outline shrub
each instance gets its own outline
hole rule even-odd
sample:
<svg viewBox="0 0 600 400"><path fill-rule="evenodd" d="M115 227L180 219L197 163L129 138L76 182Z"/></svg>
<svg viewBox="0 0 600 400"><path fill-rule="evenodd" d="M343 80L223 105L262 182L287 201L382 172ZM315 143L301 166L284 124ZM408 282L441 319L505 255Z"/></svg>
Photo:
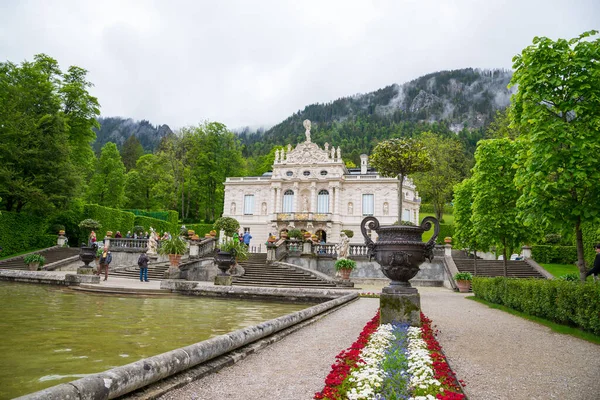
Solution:
<svg viewBox="0 0 600 400"><path fill-rule="evenodd" d="M594 282L587 282L583 283L560 279L551 280L539 279L519 279L499 277L493 278L487 278L475 277L472 286L474 295L489 302L503 305L527 314L547 319L558 323L576 327L600 336L600 286Z"/></svg>
<svg viewBox="0 0 600 400"><path fill-rule="evenodd" d="M454 225L448 224L444 224L440 223L440 230L437 238L436 241L437 244L445 244L444 239L446 237L454 237Z"/></svg>
<svg viewBox="0 0 600 400"><path fill-rule="evenodd" d="M352 238L354 236L354 232L352 230L346 229L347 230L342 230L342 232L344 232L348 238Z"/></svg>
<svg viewBox="0 0 600 400"><path fill-rule="evenodd" d="M214 223L213 228L217 231L215 232L220 232L220 229L224 231L226 235L230 237L239 230L240 226L238 221L236 219L229 217L221 217Z"/></svg>
<svg viewBox="0 0 600 400"><path fill-rule="evenodd" d="M291 239L302 239L303 237L303 233L298 229L292 229L288 231L288 237Z"/></svg>
<svg viewBox="0 0 600 400"><path fill-rule="evenodd" d="M342 258L338 259L335 263L335 267L336 271L343 270L354 270L356 267L356 261L350 259Z"/></svg>
<svg viewBox="0 0 600 400"><path fill-rule="evenodd" d="M43 255L34 253L35 254L30 254L26 255L23 259L24 263L28 264L33 263L39 263L40 268L45 264L46 260L46 259Z"/></svg>
<svg viewBox="0 0 600 400"><path fill-rule="evenodd" d="M575 273L567 273L556 278L556 279L561 280L568 281L577 282L581 279L580 278L579 274Z"/></svg>
<svg viewBox="0 0 600 400"><path fill-rule="evenodd" d="M562 236L559 234L546 234L544 238L544 242L548 244L558 244L561 242Z"/></svg>
<svg viewBox="0 0 600 400"><path fill-rule="evenodd" d="M201 238L205 236L205 234L210 233L211 230L213 230L213 225L211 224L204 224L199 223L195 224L186 224L186 230L189 229L194 230L196 234L200 236Z"/></svg>
<svg viewBox="0 0 600 400"><path fill-rule="evenodd" d="M577 259L577 252L575 246L539 245L531 246L532 250L532 258L539 263L573 264Z"/></svg>
<svg viewBox="0 0 600 400"><path fill-rule="evenodd" d="M139 236L145 233L144 226L140 225L135 225L132 233L137 234Z"/></svg>
<svg viewBox="0 0 600 400"><path fill-rule="evenodd" d="M222 244L220 251L232 253L231 254L237 259L235 260L239 262L247 260L249 256L248 247L238 240L230 240Z"/></svg>

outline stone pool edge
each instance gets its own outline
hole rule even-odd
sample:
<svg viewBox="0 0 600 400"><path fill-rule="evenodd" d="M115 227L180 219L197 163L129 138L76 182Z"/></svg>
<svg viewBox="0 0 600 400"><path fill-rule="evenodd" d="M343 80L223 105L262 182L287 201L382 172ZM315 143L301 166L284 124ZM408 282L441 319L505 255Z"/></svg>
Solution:
<svg viewBox="0 0 600 400"><path fill-rule="evenodd" d="M62 399L76 400L81 399L110 399L119 397L178 374L225 356L222 360L199 370L205 375L211 371L231 364L242 358L239 354L249 354L312 322L318 317L328 313L358 298L358 293L338 290L292 289L277 290L260 288L243 288L242 291L256 295L262 291L268 293L273 297L285 296L286 292L295 292L297 296L304 297L335 298L308 308L250 327L242 329L174 350L95 374L67 383L61 384L17 398L23 400ZM176 292L186 292L200 295L207 291L213 295L217 294L211 287L170 289ZM226 292L231 297L231 289L217 288L216 292ZM237 355L232 352L247 346L247 351L242 349ZM238 290L232 290L238 294Z"/></svg>

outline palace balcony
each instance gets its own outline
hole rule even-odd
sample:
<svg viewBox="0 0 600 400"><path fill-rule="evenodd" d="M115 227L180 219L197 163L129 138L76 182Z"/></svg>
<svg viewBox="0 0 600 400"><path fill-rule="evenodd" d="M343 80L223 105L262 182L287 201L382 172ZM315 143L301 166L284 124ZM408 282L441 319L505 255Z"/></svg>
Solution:
<svg viewBox="0 0 600 400"><path fill-rule="evenodd" d="M301 212L297 212L293 213L276 213L276 222L290 222L295 221L310 222L328 222L332 221L332 213L323 213Z"/></svg>

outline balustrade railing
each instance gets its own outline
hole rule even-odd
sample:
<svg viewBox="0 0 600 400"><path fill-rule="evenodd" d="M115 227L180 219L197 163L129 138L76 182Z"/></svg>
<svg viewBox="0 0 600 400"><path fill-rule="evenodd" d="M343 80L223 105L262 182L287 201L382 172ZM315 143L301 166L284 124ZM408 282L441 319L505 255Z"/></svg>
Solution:
<svg viewBox="0 0 600 400"><path fill-rule="evenodd" d="M313 245L313 253L319 256L327 256L334 257L336 254L336 245L334 244L315 244L317 245Z"/></svg>
<svg viewBox="0 0 600 400"><path fill-rule="evenodd" d="M111 249L121 248L138 249L146 249L148 245L148 239L120 238L110 238L110 245ZM160 246L160 242L159 243Z"/></svg>
<svg viewBox="0 0 600 400"><path fill-rule="evenodd" d="M360 257L364 257L368 256L368 247L365 245L353 245L351 244L349 248L349 256Z"/></svg>
<svg viewBox="0 0 600 400"><path fill-rule="evenodd" d="M213 253L215 249L216 245L216 239L212 238L202 240L199 244L199 249L198 256L200 257L204 257L209 255Z"/></svg>
<svg viewBox="0 0 600 400"><path fill-rule="evenodd" d="M288 255L288 247L286 241L280 239L279 241L275 243L276 247L275 254L275 260L278 261L282 260L284 258Z"/></svg>

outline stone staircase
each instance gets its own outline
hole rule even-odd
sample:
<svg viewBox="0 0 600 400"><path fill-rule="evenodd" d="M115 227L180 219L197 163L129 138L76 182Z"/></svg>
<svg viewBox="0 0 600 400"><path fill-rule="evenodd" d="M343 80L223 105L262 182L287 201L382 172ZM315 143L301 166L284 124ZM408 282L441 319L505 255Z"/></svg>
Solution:
<svg viewBox="0 0 600 400"><path fill-rule="evenodd" d="M80 249L76 247L53 247L33 252L31 253L42 254L46 259L44 266L70 257L79 255ZM27 270L28 266L24 263L23 259L26 254L2 260L0 260L0 269Z"/></svg>
<svg viewBox="0 0 600 400"><path fill-rule="evenodd" d="M545 277L532 267L526 261L515 261L509 260L507 263L507 276L510 278L536 278L545 279ZM502 260L487 260L477 259L477 272L476 276L481 277L491 277L504 276L504 268ZM469 272L475 275L474 266L474 259L458 258L452 257L457 268L461 272Z"/></svg>
<svg viewBox="0 0 600 400"><path fill-rule="evenodd" d="M304 288L336 288L335 284L326 281L318 278L310 273L283 266L269 265L266 262L266 254L251 254L247 261L240 263L245 270L244 275L233 278L233 286L285 287Z"/></svg>
<svg viewBox="0 0 600 400"><path fill-rule="evenodd" d="M170 265L168 261L163 262L152 263L148 265L148 280L160 280L164 279L164 274L168 269ZM117 270L109 270L109 277L115 277L133 279L139 280L139 268L136 264L136 266L130 266L125 268L121 268Z"/></svg>

